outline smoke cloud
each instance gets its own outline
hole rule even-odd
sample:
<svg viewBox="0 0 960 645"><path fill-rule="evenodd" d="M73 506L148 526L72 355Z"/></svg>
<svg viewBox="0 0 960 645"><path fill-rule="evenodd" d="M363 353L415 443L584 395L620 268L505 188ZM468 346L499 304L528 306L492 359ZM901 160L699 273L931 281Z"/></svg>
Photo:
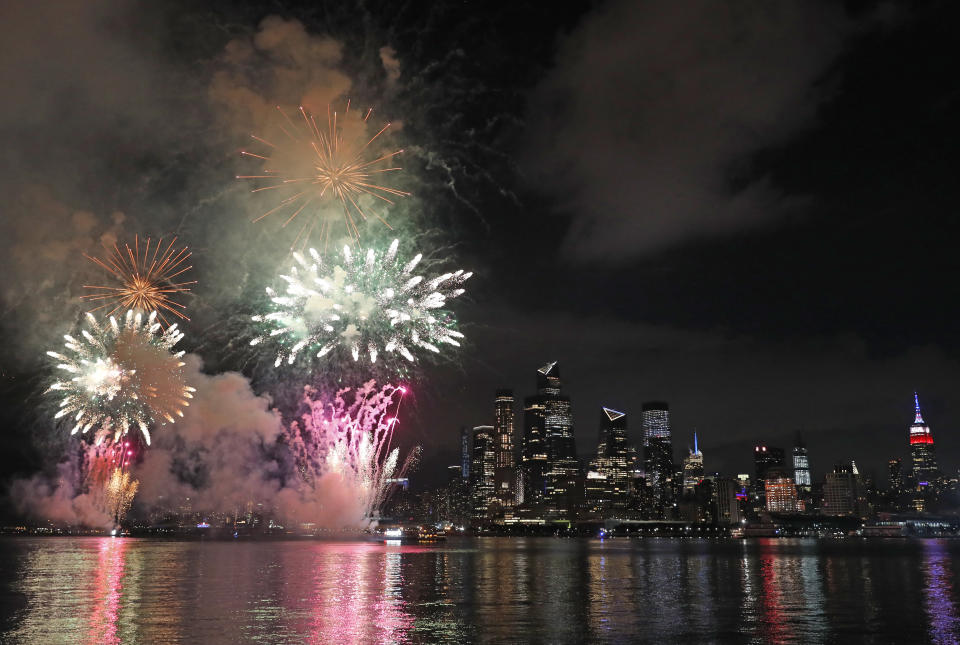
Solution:
<svg viewBox="0 0 960 645"><path fill-rule="evenodd" d="M604 3L586 17L574 32L561 41L555 67L535 91L530 110L531 131L526 156L526 171L554 197L556 208L573 219L565 250L583 260L621 262L695 238L720 234L768 223L803 203L803 198L782 193L770 177L756 174L751 167L751 156L788 139L813 121L817 107L830 93L825 78L853 28L839 5L794 1L748 5L722 0L700 0L682 3L653 1Z"/></svg>
<svg viewBox="0 0 960 645"><path fill-rule="evenodd" d="M59 464L56 475L52 478L39 473L30 478L14 481L9 494L20 514L57 525L79 525L95 528L110 528L114 523L103 503L102 495L98 496L96 492L85 491L83 486L84 476L78 459L74 458Z"/></svg>

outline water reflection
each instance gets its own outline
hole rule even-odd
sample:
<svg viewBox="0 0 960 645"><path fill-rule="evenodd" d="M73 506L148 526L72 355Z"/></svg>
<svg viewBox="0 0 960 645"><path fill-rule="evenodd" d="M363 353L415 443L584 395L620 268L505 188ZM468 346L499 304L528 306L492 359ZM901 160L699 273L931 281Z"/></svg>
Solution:
<svg viewBox="0 0 960 645"><path fill-rule="evenodd" d="M403 597L405 582L402 570L403 557L412 550L405 547L391 547L388 551L378 544L301 545L310 555L304 559L295 549L285 549L284 576L288 579L309 573L311 588L307 602L299 595L305 591L296 587L287 591L284 608L296 617L300 608L308 612L306 621L291 620L292 633L305 632L304 642L315 644L328 643L391 643L404 641L406 633L413 624L413 617L405 611L406 602Z"/></svg>
<svg viewBox="0 0 960 645"><path fill-rule="evenodd" d="M101 538L99 546L99 558L94 573L93 607L90 613L87 640L89 644L117 645L121 642L118 630L118 622L122 597L126 555L129 542L123 539Z"/></svg>
<svg viewBox="0 0 960 645"><path fill-rule="evenodd" d="M860 640L950 643L960 638L960 623L952 557L960 544L948 541L666 540L462 539L431 547L355 542L190 542L87 539L6 539L0 549L0 607L16 613L0 643L373 643L545 642L843 642L852 636Z"/></svg>
<svg viewBox="0 0 960 645"><path fill-rule="evenodd" d="M925 585L924 592L926 613L929 617L929 634L932 641L937 644L956 644L960 638L960 623L954 598L953 574L950 555L944 542L939 540L924 541L924 565L923 569Z"/></svg>

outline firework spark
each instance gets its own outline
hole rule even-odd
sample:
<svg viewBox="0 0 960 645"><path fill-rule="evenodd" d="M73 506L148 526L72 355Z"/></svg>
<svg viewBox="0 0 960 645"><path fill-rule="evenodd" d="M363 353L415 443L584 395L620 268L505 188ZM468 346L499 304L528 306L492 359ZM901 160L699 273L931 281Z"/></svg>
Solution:
<svg viewBox="0 0 960 645"><path fill-rule="evenodd" d="M378 389L372 380L361 387L355 389L347 388L338 391L332 401L326 400L312 387L306 386L303 401L306 411L289 428L291 446L300 476L306 486L317 486L321 478L331 474L339 477L356 500L361 516L358 520L368 522L377 516L393 489L392 480L403 477L415 464L420 450L416 447L401 464L399 447L391 447L400 404L406 388L386 384Z"/></svg>
<svg viewBox="0 0 960 645"><path fill-rule="evenodd" d="M122 522L130 508L139 486L138 480L132 478L129 472L116 468L112 472L105 489L108 512L118 525Z"/></svg>
<svg viewBox="0 0 960 645"><path fill-rule="evenodd" d="M389 122L368 140L366 125L373 109L368 110L362 118L356 113L351 116L349 100L342 116L328 106L326 126L301 106L293 118L277 106L284 120L280 125L283 136L275 143L260 137L251 136L258 143L269 147L269 152L259 154L244 150L241 155L263 161L261 174L237 175L237 179L249 179L261 183L252 192L279 190L281 198L275 206L256 218L255 222L275 213L283 213L284 228L305 211L312 216L304 219L293 245L302 239L305 244L318 223L320 239L329 241L331 228L341 217L349 235L359 241L358 220L367 220L370 214L391 228L383 216L361 202L369 201L393 206L395 198L410 194L381 184L379 176L402 169L391 164L401 150L383 153L375 151L374 144L391 127ZM339 205L335 217L321 207L324 200L335 200Z"/></svg>
<svg viewBox="0 0 960 645"><path fill-rule="evenodd" d="M115 441L138 427L146 443L150 443L149 424L173 422L181 413L195 389L184 383L182 352L172 353L171 349L183 336L175 324L162 331L155 312L151 312L145 322L141 314L130 310L121 323L111 315L107 324L101 325L92 314L87 313L88 329L82 329L80 339L65 334L67 352L63 354L51 351L46 353L59 363L55 366L69 375L68 379L55 381L48 389L63 394L55 419L72 415L75 422L70 434L95 430L95 443L99 445L110 436Z"/></svg>
<svg viewBox="0 0 960 645"><path fill-rule="evenodd" d="M460 270L428 279L412 273L423 256L418 255L405 264L397 259L398 240L394 240L387 251L379 254L373 249L355 254L345 245L339 263L325 268L318 251L309 249L310 260L294 252L296 263L289 275L280 276L286 283L286 294L281 296L268 287L273 310L266 314L254 316L253 320L270 329L251 341L252 346L270 340L282 345L274 365L278 366L285 360L291 365L300 357L312 353L319 358L336 351L343 360L348 352L354 362L368 359L372 365L379 360L387 367L402 372L404 367L401 357L411 364L416 360L413 352L421 348L439 354L439 344L459 345L463 335L456 330L456 320L452 313L444 309L448 299L456 298L465 291L459 286L473 274Z"/></svg>
<svg viewBox="0 0 960 645"><path fill-rule="evenodd" d="M110 308L106 315L110 316L120 310L130 309L147 314L156 310L163 325L169 324L163 314L168 312L181 319L188 319L184 313L185 306L171 299L172 295L189 291L195 281L175 281L193 267L184 264L191 255L186 246L178 250L174 248L176 237L164 248L162 239L151 249L151 237L142 248L136 236L133 249L127 243L122 250L115 244L103 259L85 256L107 272L118 281L119 286L83 285L93 293L85 294L82 299L102 303L92 311Z"/></svg>

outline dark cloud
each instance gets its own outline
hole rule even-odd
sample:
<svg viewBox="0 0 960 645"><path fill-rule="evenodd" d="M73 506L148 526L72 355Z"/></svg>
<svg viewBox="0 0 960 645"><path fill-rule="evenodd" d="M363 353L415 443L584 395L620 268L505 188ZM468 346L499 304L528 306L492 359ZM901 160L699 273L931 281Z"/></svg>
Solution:
<svg viewBox="0 0 960 645"><path fill-rule="evenodd" d="M831 92L826 75L854 27L838 4L795 1L749 4L716 0L688 2L614 2L603 4L560 42L556 66L535 90L529 115L531 131L526 152L526 169L561 212L573 218L565 250L577 258L618 262L689 239L725 233L770 222L804 200L783 193L766 175L751 167L751 155L791 137L814 120L817 105Z"/></svg>

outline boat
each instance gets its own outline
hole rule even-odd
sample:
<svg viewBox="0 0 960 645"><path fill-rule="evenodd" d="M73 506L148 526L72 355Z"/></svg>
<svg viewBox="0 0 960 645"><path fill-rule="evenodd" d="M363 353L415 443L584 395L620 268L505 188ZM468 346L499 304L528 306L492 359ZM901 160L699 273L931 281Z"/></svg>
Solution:
<svg viewBox="0 0 960 645"><path fill-rule="evenodd" d="M384 529L383 534L383 541L388 544L392 544L433 543L445 541L446 537L432 528L421 526L412 526L408 527L393 527Z"/></svg>

